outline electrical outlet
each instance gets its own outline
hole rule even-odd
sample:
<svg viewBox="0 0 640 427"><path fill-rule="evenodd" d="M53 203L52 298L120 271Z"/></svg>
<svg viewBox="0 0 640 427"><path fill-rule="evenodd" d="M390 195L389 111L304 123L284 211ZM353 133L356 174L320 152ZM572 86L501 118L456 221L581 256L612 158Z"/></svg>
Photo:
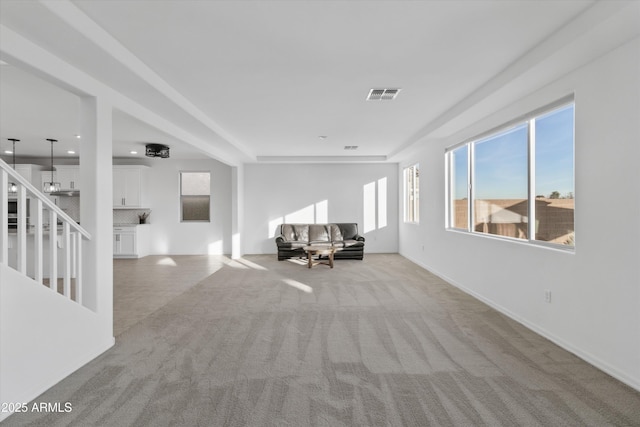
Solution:
<svg viewBox="0 0 640 427"><path fill-rule="evenodd" d="M545 290L544 294L545 302L550 303L551 303L552 294L550 290Z"/></svg>

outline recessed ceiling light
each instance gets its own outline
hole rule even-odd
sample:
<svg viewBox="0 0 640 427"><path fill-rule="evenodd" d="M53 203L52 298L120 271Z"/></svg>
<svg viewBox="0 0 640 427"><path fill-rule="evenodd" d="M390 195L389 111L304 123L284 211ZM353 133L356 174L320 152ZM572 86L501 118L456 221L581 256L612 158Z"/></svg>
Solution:
<svg viewBox="0 0 640 427"><path fill-rule="evenodd" d="M75 154L75 151L71 150L68 150L67 153L70 154Z"/></svg>
<svg viewBox="0 0 640 427"><path fill-rule="evenodd" d="M13 151L11 150L5 150L4 153L7 154L13 154Z"/></svg>
<svg viewBox="0 0 640 427"><path fill-rule="evenodd" d="M136 151L132 151L134 150L130 151L131 152L129 153L134 155L139 153Z"/></svg>
<svg viewBox="0 0 640 427"><path fill-rule="evenodd" d="M75 135L76 139L81 139L81 135L77 134Z"/></svg>
<svg viewBox="0 0 640 427"><path fill-rule="evenodd" d="M329 137L325 135L321 135L317 137L320 138L318 139L324 140L328 138Z"/></svg>

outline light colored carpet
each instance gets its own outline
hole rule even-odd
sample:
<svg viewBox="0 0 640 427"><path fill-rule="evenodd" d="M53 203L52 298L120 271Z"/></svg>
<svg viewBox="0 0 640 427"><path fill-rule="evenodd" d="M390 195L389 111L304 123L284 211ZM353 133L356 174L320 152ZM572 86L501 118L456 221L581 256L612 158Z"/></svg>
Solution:
<svg viewBox="0 0 640 427"><path fill-rule="evenodd" d="M114 315L113 333L116 337L160 308L222 267L226 258L222 256L192 255L175 255L171 256L149 256L139 259L114 259L114 286L113 295Z"/></svg>
<svg viewBox="0 0 640 427"><path fill-rule="evenodd" d="M339 260L333 270L321 265L310 269L291 261L278 262L275 256L251 256L223 267L120 334L116 346L36 399L40 402L71 402L74 411L66 414L15 414L6 421L7 426L25 425L70 426L551 426L640 426L640 394L398 255L368 254L362 261Z"/></svg>

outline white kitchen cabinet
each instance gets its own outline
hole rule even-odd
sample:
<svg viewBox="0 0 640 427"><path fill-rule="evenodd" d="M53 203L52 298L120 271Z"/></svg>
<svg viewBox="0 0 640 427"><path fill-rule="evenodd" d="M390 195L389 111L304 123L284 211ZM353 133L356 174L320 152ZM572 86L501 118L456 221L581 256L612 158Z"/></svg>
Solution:
<svg viewBox="0 0 640 427"><path fill-rule="evenodd" d="M55 173L57 181L61 183L61 190L65 191L70 190L80 190L80 186L79 177L80 175L78 166L56 166L56 171Z"/></svg>
<svg viewBox="0 0 640 427"><path fill-rule="evenodd" d="M114 226L113 237L113 254L114 258L139 258L148 255L148 225L135 225L124 225Z"/></svg>
<svg viewBox="0 0 640 427"><path fill-rule="evenodd" d="M137 227L135 225L131 226L114 227L113 240L113 253L114 257L138 257L137 244Z"/></svg>
<svg viewBox="0 0 640 427"><path fill-rule="evenodd" d="M42 169L42 166L30 164L17 164L15 167L16 172L17 172L28 181L37 188L40 189L40 174Z"/></svg>
<svg viewBox="0 0 640 427"><path fill-rule="evenodd" d="M113 208L145 208L144 201L146 175L145 166L114 166L113 171Z"/></svg>
<svg viewBox="0 0 640 427"><path fill-rule="evenodd" d="M63 165L61 166L55 166L55 169L53 173L53 178L54 182L59 182L61 191L80 191L80 183L79 179L80 175L79 166L71 166ZM41 182L40 189L44 188L44 184L51 181L52 174L50 170L41 172Z"/></svg>

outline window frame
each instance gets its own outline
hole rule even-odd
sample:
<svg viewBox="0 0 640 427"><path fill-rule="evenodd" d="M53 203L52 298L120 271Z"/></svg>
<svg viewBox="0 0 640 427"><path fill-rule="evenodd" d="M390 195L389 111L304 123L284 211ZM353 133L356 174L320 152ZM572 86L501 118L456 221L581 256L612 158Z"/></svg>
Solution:
<svg viewBox="0 0 640 427"><path fill-rule="evenodd" d="M564 244L541 240L536 240L536 153L536 120L571 106L573 107L573 131L572 152L573 196L575 200L575 101L572 94L555 102L547 105L474 137L445 149L445 180L446 184L445 193L446 197L445 208L445 230L450 231L538 246L574 253L576 248L575 237L575 201L573 212L573 245ZM475 145L522 125L526 125L527 129L527 226L527 239L483 232L474 230L475 203L476 199L475 190ZM467 221L466 228L455 227L455 176L454 152L458 149L467 146Z"/></svg>
<svg viewBox="0 0 640 427"><path fill-rule="evenodd" d="M179 215L180 223L210 223L212 210L211 203L211 184L212 174L210 170L179 170L178 181ZM183 185L183 174L201 174L205 173L209 175L209 194L204 195L182 195ZM184 219L183 216L184 209L183 206L183 201L185 198L196 197L204 197L208 197L208 219Z"/></svg>
<svg viewBox="0 0 640 427"><path fill-rule="evenodd" d="M446 196L445 205L445 212L446 216L445 227L448 229L460 231L468 231L472 227L471 222L472 220L469 216L471 210L467 207L467 219L465 228L456 227L453 217L455 214L455 200L455 180L451 177L454 170L455 160L453 154L456 150L463 147L467 147L466 166L466 199L468 204L472 197L472 190L469 181L469 174L473 172L471 158L473 153L471 146L464 144L458 144L445 151L445 172L446 176L445 183L445 192Z"/></svg>
<svg viewBox="0 0 640 427"><path fill-rule="evenodd" d="M408 166L403 169L404 191L404 222L408 224L419 224L419 163L415 163L409 166ZM409 176L410 172L412 179L410 183ZM409 198L413 195L413 201Z"/></svg>

